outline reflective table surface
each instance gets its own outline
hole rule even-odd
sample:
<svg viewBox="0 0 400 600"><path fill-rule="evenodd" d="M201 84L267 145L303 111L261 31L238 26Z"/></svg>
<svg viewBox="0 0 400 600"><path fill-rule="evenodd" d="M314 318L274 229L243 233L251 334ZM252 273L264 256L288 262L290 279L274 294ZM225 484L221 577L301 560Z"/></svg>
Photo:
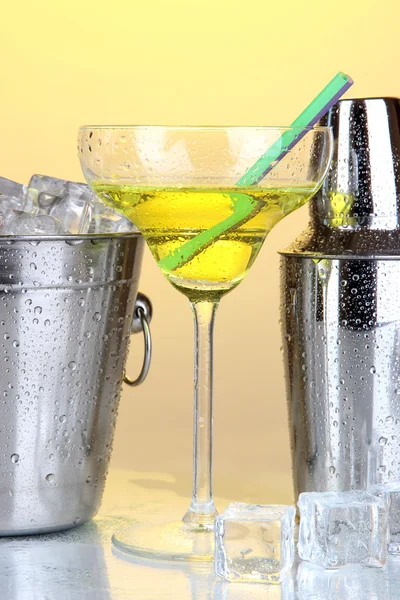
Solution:
<svg viewBox="0 0 400 600"><path fill-rule="evenodd" d="M229 584L215 577L212 565L201 566L197 565L161 563L125 556L112 548L111 536L116 530L137 520L143 520L148 516L162 518L165 506L185 510L186 499L171 475L114 470L110 472L102 507L97 517L87 524L58 534L0 539L0 598L6 600L109 600L131 599L144 600L328 600L400 600L400 557L391 556L385 569L347 568L328 572L307 563L295 564L291 576L281 585ZM240 500L261 502L261 485L256 482L246 482L246 492ZM291 503L291 480L279 480L281 502ZM216 497L221 511L233 497ZM222 489L229 491L229 481Z"/></svg>

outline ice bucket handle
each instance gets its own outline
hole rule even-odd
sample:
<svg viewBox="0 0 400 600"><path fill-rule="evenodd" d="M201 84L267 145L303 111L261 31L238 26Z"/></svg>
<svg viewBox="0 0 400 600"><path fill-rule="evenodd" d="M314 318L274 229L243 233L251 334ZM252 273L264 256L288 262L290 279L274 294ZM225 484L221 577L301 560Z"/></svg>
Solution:
<svg viewBox="0 0 400 600"><path fill-rule="evenodd" d="M146 379L149 369L151 360L152 344L150 328L149 322L150 323L152 315L152 306L150 300L142 293L138 292L136 300L131 329L131 333L136 333L143 330L145 350L143 363L141 371L136 379L133 380L126 375L124 375L124 382L133 387L141 384Z"/></svg>

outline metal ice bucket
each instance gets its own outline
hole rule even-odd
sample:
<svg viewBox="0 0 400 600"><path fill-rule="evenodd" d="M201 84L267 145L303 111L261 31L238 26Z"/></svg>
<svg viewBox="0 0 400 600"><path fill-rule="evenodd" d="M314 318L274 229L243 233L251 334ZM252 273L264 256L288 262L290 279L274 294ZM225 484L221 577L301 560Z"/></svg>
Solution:
<svg viewBox="0 0 400 600"><path fill-rule="evenodd" d="M144 241L139 233L110 236L52 237L0 237L0 401L2 412L0 424L0 535L26 534L60 530L85 522L95 515L100 505L108 467L129 339L132 330L140 330L142 322L147 332L151 306L142 295L135 307ZM149 357L146 356L144 371L148 368ZM126 378L127 383L137 383Z"/></svg>

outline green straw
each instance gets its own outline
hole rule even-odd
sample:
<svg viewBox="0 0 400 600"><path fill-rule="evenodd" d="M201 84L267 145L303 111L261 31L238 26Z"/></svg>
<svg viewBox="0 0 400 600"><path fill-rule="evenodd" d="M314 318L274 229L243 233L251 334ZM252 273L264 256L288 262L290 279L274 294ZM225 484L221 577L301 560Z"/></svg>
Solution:
<svg viewBox="0 0 400 600"><path fill-rule="evenodd" d="M274 167L306 134L317 122L339 99L354 82L347 74L339 72L293 122L290 129L285 130L279 138L237 182L238 187L247 187L259 183ZM241 193L235 194L234 212L226 219L207 230L202 232L165 257L159 262L159 266L163 269L171 271L181 267L223 235L238 227L251 218L259 211L258 202L248 195Z"/></svg>

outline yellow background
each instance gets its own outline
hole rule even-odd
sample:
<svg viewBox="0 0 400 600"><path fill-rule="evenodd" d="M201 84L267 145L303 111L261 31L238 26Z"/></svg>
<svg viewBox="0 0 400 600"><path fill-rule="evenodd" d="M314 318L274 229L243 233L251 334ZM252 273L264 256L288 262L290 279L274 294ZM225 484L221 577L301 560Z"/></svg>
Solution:
<svg viewBox="0 0 400 600"><path fill-rule="evenodd" d="M1 102L0 174L26 183L32 173L43 173L68 179L83 180L76 153L76 131L80 124L228 124L287 125L339 69L347 72L355 79L352 96L400 95L398 25L400 18L400 4L394 0L279 1L259 0L88 0L25 0L1 4L0 64ZM247 280L221 303L216 328L215 488L218 494L219 481L230 479L232 495L239 499L246 495L240 484L243 474L269 490L268 500L274 501L281 478L287 479L290 463L278 317L278 248L284 248L306 225L308 212L305 208L281 222L271 234ZM155 313L153 322L154 352L151 374L143 387L124 390L114 448L113 465L139 470L167 471L186 481L191 468L192 418L192 323L188 303L162 277L146 249L140 288L152 298ZM134 339L127 367L130 374L137 372L142 354L141 336Z"/></svg>

